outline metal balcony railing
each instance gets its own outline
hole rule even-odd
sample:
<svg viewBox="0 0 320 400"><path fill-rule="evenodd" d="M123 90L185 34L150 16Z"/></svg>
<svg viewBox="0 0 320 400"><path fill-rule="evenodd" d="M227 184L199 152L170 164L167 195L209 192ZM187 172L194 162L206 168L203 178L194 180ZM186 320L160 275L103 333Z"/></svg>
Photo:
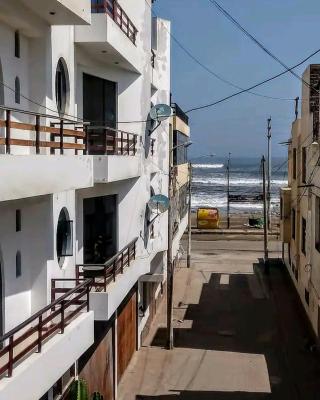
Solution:
<svg viewBox="0 0 320 400"><path fill-rule="evenodd" d="M134 44L136 43L136 39L138 31L135 26L122 8L117 1L113 0L91 0L91 7L92 13L105 13L109 15L132 42Z"/></svg>
<svg viewBox="0 0 320 400"><path fill-rule="evenodd" d="M1 337L0 342L3 346L0 352L0 377L6 375L11 378L14 369L17 364L22 361L35 352L41 353L43 344L58 333L63 334L65 327L81 313L85 310L89 312L89 298L90 286L92 283L92 279L87 279L78 284L75 288L66 290L62 296L29 318L18 326Z"/></svg>
<svg viewBox="0 0 320 400"><path fill-rule="evenodd" d="M111 128L103 127L88 126L87 129L87 146L89 154L116 155L135 155L137 151L137 141L138 135L131 133Z"/></svg>
<svg viewBox="0 0 320 400"><path fill-rule="evenodd" d="M56 116L31 112L23 110L11 108L4 106L0 106L0 115L4 113L3 118L0 118L0 150L3 146L5 154L12 154L12 146L17 147L34 148L36 154L40 154L41 150L50 148L50 153L54 154L57 149L61 155L65 150L73 150L73 154L78 154L78 151L85 153L85 140L86 134L84 131L84 126L76 121L62 118ZM32 122L25 123L15 121L18 117ZM74 129L66 128L73 125ZM49 127L45 124L49 121Z"/></svg>
<svg viewBox="0 0 320 400"><path fill-rule="evenodd" d="M188 125L189 123L189 118L185 112L175 103L172 103L171 106L173 110L173 115L177 116L179 118Z"/></svg>
<svg viewBox="0 0 320 400"><path fill-rule="evenodd" d="M106 292L107 287L110 283L115 281L118 274L123 274L126 267L130 267L131 262L136 259L136 243L139 238L135 238L126 246L114 256L103 264L80 264L76 265L76 278L78 282L82 279L85 279L87 276L93 279L92 287L96 291L102 291Z"/></svg>

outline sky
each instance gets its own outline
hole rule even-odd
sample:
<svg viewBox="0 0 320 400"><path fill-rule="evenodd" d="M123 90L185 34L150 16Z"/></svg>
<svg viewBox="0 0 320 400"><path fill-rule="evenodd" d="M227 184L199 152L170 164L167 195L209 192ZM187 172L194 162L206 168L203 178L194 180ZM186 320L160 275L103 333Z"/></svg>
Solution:
<svg viewBox="0 0 320 400"><path fill-rule="evenodd" d="M171 20L171 33L195 57L213 71L239 86L246 88L284 70L285 69L265 53L239 30L207 0L155 0L154 11L157 16ZM189 113L193 146L190 147L190 156L195 157L214 153L223 158L230 152L234 156L260 156L266 153L267 140L266 135L267 118L272 116L272 152L274 156L286 156L287 148L279 143L285 141L290 137L291 125L294 118L294 102L285 100L272 100L248 94L243 94L214 107ZM216 0L252 34L288 66L293 66L320 47L320 0ZM172 40L172 90L173 100L184 110L209 103L233 93L237 90L218 80L194 62L176 43ZM301 95L301 82L290 73L254 90L264 95L292 99ZM320 53L295 71L301 75L309 63L320 63Z"/></svg>

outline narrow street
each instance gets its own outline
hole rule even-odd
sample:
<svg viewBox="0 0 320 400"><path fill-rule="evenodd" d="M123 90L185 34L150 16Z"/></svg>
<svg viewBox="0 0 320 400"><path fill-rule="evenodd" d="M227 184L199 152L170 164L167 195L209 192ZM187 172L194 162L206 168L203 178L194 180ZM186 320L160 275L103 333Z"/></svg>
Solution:
<svg viewBox="0 0 320 400"><path fill-rule="evenodd" d="M259 259L262 255L263 241L236 240L194 241L193 246L193 267L187 270L184 260L179 264L175 277L174 322L175 349L171 352L164 348L165 339L166 307L165 300L161 305L149 336L143 347L135 355L119 386L118 395L120 400L157 399L219 400L264 399L294 399L314 400L319 399L320 387L320 356L308 350L306 345L311 339L306 318L303 314L298 298L284 268L277 261L272 264L269 277L265 275ZM281 243L274 241L271 245L270 257L276 260L280 255Z"/></svg>

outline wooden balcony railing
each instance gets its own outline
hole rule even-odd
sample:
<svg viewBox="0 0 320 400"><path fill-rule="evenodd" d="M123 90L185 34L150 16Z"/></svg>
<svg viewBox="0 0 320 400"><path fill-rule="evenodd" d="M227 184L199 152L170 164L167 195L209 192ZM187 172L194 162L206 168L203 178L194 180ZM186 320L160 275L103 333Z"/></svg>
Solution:
<svg viewBox="0 0 320 400"><path fill-rule="evenodd" d="M41 353L42 345L52 337L58 333L63 334L66 326L84 310L89 310L89 298L90 286L92 283L92 279L88 279L83 281L72 289L68 289L62 296L37 313L32 316L15 328L0 338L0 342L3 346L0 352L0 376L6 375L12 377L14 367L20 362L35 352Z"/></svg>
<svg viewBox="0 0 320 400"><path fill-rule="evenodd" d="M131 261L136 259L136 243L138 239L137 237L126 246L114 256L103 264L80 264L76 265L76 277L79 283L81 279L86 279L87 274L93 279L92 286L96 291L106 291L107 287L111 282L115 281L118 274L123 274L125 268L130 266Z"/></svg>
<svg viewBox="0 0 320 400"><path fill-rule="evenodd" d="M135 45L138 31L132 22L117 1L113 0L92 0L91 5L92 3L91 9L93 13L105 13L109 15L126 35Z"/></svg>
<svg viewBox="0 0 320 400"><path fill-rule="evenodd" d="M88 154L118 155L130 155L134 156L137 151L137 143L138 135L111 128L105 127L101 127L89 126L87 129L87 142Z"/></svg>
<svg viewBox="0 0 320 400"><path fill-rule="evenodd" d="M3 119L0 118L0 148L5 145L5 154L12 154L12 146L17 146L21 147L34 148L36 154L40 154L41 149L46 148L50 148L50 153L55 155L55 150L59 150L59 154L63 154L65 150L73 150L76 155L79 151L86 152L85 143L86 134L83 129L83 125L79 126L78 122L50 115L37 113L11 108L0 106L0 110L4 115ZM14 121L13 117L19 117L34 121L31 123L24 123ZM4 128L4 137L1 137L1 128ZM46 121L50 121L50 126L45 125ZM71 125L75 129L69 129Z"/></svg>

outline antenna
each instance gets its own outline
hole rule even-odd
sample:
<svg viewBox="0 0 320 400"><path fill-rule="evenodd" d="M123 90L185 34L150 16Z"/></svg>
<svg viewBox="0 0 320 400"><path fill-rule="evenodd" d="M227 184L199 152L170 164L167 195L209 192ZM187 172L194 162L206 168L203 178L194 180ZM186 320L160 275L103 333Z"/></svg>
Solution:
<svg viewBox="0 0 320 400"><path fill-rule="evenodd" d="M158 104L151 108L149 115L151 119L152 120L156 122L156 126L149 130L149 135L151 135L155 129L157 129L163 121L169 118L172 114L172 109L169 105L165 104Z"/></svg>

